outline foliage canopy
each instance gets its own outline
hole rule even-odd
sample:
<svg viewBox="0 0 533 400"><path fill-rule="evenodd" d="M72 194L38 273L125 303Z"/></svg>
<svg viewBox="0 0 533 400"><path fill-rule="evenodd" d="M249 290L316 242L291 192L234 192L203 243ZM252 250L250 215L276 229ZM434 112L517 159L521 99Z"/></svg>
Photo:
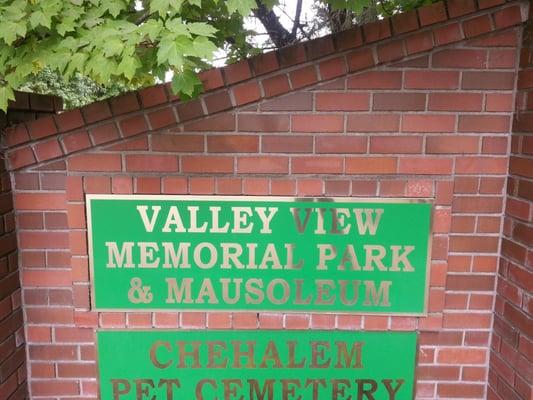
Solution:
<svg viewBox="0 0 533 400"><path fill-rule="evenodd" d="M26 87L34 88L55 75L68 82L74 79L81 83L86 76L98 87L133 88L153 84L156 79L163 80L168 71L173 71L172 90L183 98L195 97L203 88L196 72L206 67L218 49L224 49L229 59L238 59L258 52L247 40L248 33L243 27L245 18L260 7L269 10L281 0L19 0L0 0L0 102L0 110L6 110L8 101L14 99L13 90ZM348 10L356 15L371 6L379 6L382 12L391 12L432 0L316 0L317 4L332 10ZM36 83L35 76L40 73L41 78Z"/></svg>

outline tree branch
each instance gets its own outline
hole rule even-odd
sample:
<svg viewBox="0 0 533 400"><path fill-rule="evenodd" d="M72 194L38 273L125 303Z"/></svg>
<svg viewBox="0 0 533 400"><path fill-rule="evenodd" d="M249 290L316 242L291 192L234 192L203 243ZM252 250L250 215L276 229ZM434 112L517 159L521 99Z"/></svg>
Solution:
<svg viewBox="0 0 533 400"><path fill-rule="evenodd" d="M293 23L292 32L291 30L291 35L295 37L298 29L300 25L300 18L302 10L302 0L298 0L297 2L296 9L295 17Z"/></svg>
<svg viewBox="0 0 533 400"><path fill-rule="evenodd" d="M296 41L296 34L293 34L286 29L280 22L278 16L273 11L268 9L262 2L261 0L256 0L257 7L254 11L254 15L260 20L270 37L270 38L277 48L283 47L293 43Z"/></svg>

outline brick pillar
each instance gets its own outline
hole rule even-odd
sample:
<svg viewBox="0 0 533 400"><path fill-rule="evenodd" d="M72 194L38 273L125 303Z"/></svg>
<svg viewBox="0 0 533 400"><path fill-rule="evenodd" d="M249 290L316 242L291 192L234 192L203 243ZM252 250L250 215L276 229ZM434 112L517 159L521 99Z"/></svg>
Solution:
<svg viewBox="0 0 533 400"><path fill-rule="evenodd" d="M528 400L533 399L533 216L533 9L530 9L529 23L524 32L524 43L521 53L520 70L518 80L517 107L513 128L504 230L502 239L492 347L490 365L488 399L509 400Z"/></svg>
<svg viewBox="0 0 533 400"><path fill-rule="evenodd" d="M1 156L0 161L0 399L14 400L27 398L25 338L21 294L21 288L18 264L17 239L15 227L15 212L13 206L12 188L9 174L5 166L5 160ZM26 121L34 120L46 114L54 114L62 108L61 98L20 92L16 92L16 101L10 102L7 114L0 111L0 138L3 139L3 131L7 126ZM20 135L25 133L19 130Z"/></svg>

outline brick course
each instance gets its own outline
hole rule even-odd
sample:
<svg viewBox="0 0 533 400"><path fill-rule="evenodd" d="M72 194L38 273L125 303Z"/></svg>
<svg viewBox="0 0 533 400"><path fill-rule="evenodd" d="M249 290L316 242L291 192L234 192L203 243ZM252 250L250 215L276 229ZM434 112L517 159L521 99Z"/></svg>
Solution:
<svg viewBox="0 0 533 400"><path fill-rule="evenodd" d="M28 345L29 388L32 398L95 398L97 394L94 336L95 328L155 327L199 329L311 329L417 330L420 334L417 374L417 399L454 398L483 399L496 393L486 385L490 359L493 367L492 382L502 382L525 364L520 357L507 366L496 354L514 355L531 345L527 335L518 336L516 328L528 329L526 314L506 298L519 299L513 282L523 282L528 271L517 263L528 255L522 239L528 235L528 224L520 222L531 210L518 198L529 192L531 141L524 136L513 140L513 151L529 155L511 157L511 195L504 209L504 185L507 175L519 43L526 1L452 1L438 3L353 30L202 73L207 93L188 103L179 103L165 85L131 93L72 112L13 127L6 132L8 167L13 181ZM428 317L177 312L132 313L90 311L84 197L85 193L202 194L434 198L434 213L429 308ZM506 283L496 286L502 226L506 237L501 244L504 257ZM490 348L494 300L496 309L492 357ZM524 386L514 373L518 395ZM521 290L524 307L532 306ZM524 73L521 85L530 85Z"/></svg>

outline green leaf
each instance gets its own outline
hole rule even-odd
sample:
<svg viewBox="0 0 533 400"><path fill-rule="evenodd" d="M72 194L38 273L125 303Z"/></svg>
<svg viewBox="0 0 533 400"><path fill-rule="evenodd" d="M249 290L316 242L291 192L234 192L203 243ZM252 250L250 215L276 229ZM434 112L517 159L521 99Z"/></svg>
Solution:
<svg viewBox="0 0 533 400"><path fill-rule="evenodd" d="M195 5L200 8L202 7L202 0L188 0L188 3L191 5Z"/></svg>
<svg viewBox="0 0 533 400"><path fill-rule="evenodd" d="M181 67L184 62L183 57L183 53L178 52L177 46L175 41L170 38L166 37L160 41L159 46L157 53L157 61L159 65L167 63L175 67Z"/></svg>
<svg viewBox="0 0 533 400"><path fill-rule="evenodd" d="M0 38L2 38L7 45L11 45L16 40L18 36L23 37L26 35L26 25L24 22L20 22L16 23L10 21L0 22Z"/></svg>
<svg viewBox="0 0 533 400"><path fill-rule="evenodd" d="M191 55L207 59L211 59L217 48L210 40L203 36L198 36L200 37L195 38L193 42L193 51Z"/></svg>
<svg viewBox="0 0 533 400"><path fill-rule="evenodd" d="M103 45L102 47L104 54L106 57L110 57L115 55L119 55L122 53L124 46L123 42L120 39L116 38L111 38L107 40L106 40Z"/></svg>
<svg viewBox="0 0 533 400"><path fill-rule="evenodd" d="M196 35L210 37L214 37L217 32L217 29L211 25L208 24L203 22L196 22L187 25L187 28L190 33Z"/></svg>
<svg viewBox="0 0 533 400"><path fill-rule="evenodd" d="M256 2L253 0L227 0L226 2L227 8L230 13L238 12L242 16L248 16L253 8L257 6Z"/></svg>
<svg viewBox="0 0 533 400"><path fill-rule="evenodd" d="M184 0L150 0L150 9L151 13L158 12L161 17L166 18L168 13L171 11L173 11L169 14L173 15L181 11L181 7Z"/></svg>
<svg viewBox="0 0 533 400"><path fill-rule="evenodd" d="M67 17L67 18L62 19L61 23L56 26L57 31L59 35L63 36L68 32L76 31L75 30L76 26L75 19L71 17Z"/></svg>
<svg viewBox="0 0 533 400"><path fill-rule="evenodd" d="M155 41L159 35L161 31L162 27L163 28L161 20L158 20L150 19L140 26L139 31L142 36L148 36L148 37L151 41Z"/></svg>
<svg viewBox="0 0 533 400"><path fill-rule="evenodd" d="M15 100L14 92L13 91L11 87L7 86L0 86L0 110L6 112L7 110L9 100Z"/></svg>
<svg viewBox="0 0 533 400"><path fill-rule="evenodd" d="M30 26L33 28L40 26L51 28L51 19L49 15L45 15L43 11L37 11L33 13L32 13L29 20L30 22Z"/></svg>
<svg viewBox="0 0 533 400"><path fill-rule="evenodd" d="M191 98L202 84L196 73L190 70L186 70L180 73L176 72L173 76L171 84L171 88L174 93L181 93Z"/></svg>
<svg viewBox="0 0 533 400"><path fill-rule="evenodd" d="M190 38L190 34L187 25L183 23L183 21L179 18L174 18L176 19L171 19L166 21L165 27L171 32L175 34L174 36L177 37L178 35L182 35Z"/></svg>
<svg viewBox="0 0 533 400"><path fill-rule="evenodd" d="M122 56L122 60L118 66L117 73L122 74L129 80L131 81L134 76L136 71L140 64L137 58L132 56Z"/></svg>

